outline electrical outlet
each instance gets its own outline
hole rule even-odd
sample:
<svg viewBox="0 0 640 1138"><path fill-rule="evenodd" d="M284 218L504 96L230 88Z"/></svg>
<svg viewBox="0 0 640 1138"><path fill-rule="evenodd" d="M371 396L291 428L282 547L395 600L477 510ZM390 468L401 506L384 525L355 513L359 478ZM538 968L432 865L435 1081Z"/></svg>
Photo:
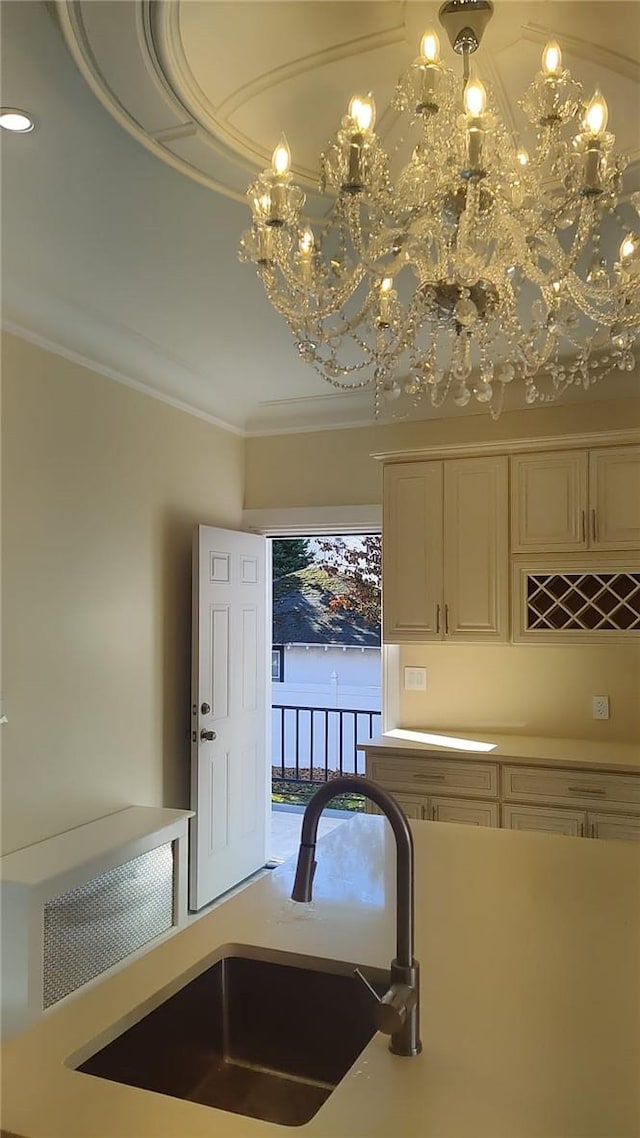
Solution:
<svg viewBox="0 0 640 1138"><path fill-rule="evenodd" d="M423 667L404 667L404 689L407 691L426 691L427 687L427 670Z"/></svg>
<svg viewBox="0 0 640 1138"><path fill-rule="evenodd" d="M605 695L592 696L592 718L596 720L608 720L610 716L609 707L609 697Z"/></svg>

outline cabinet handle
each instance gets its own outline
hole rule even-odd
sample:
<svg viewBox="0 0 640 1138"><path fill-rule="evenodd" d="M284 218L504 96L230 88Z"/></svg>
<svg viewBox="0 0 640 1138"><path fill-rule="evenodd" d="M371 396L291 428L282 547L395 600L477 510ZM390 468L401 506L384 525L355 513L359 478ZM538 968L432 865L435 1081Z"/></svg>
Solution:
<svg viewBox="0 0 640 1138"><path fill-rule="evenodd" d="M436 607L436 633L440 633L440 604L438 603Z"/></svg>
<svg viewBox="0 0 640 1138"><path fill-rule="evenodd" d="M581 540L583 544L586 544L586 511L583 509L581 512Z"/></svg>
<svg viewBox="0 0 640 1138"><path fill-rule="evenodd" d="M596 512L595 508L591 510L591 519L592 539L595 545L597 541L597 527Z"/></svg>
<svg viewBox="0 0 640 1138"><path fill-rule="evenodd" d="M449 608L448 604L445 604L445 635L449 635Z"/></svg>
<svg viewBox="0 0 640 1138"><path fill-rule="evenodd" d="M596 824L592 822L589 826L589 837L593 839L595 839L597 835L596 834Z"/></svg>
<svg viewBox="0 0 640 1138"><path fill-rule="evenodd" d="M413 780L424 781L444 781L447 776L443 773L414 773L412 776Z"/></svg>
<svg viewBox="0 0 640 1138"><path fill-rule="evenodd" d="M567 791L574 793L601 796L606 794L605 788L598 788L574 786L569 786Z"/></svg>
<svg viewBox="0 0 640 1138"><path fill-rule="evenodd" d="M584 831L584 822L579 823L579 834L580 838L585 836Z"/></svg>

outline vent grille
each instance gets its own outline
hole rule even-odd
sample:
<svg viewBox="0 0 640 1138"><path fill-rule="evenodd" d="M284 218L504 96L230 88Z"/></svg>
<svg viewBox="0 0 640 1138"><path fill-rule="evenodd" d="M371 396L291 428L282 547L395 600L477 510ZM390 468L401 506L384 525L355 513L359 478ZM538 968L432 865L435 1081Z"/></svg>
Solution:
<svg viewBox="0 0 640 1138"><path fill-rule="evenodd" d="M640 574L624 572L549 572L539 573L527 573L526 630L587 631L640 631Z"/></svg>
<svg viewBox="0 0 640 1138"><path fill-rule="evenodd" d="M173 844L168 842L110 870L46 903L44 907L44 942L43 1007L47 1008L173 926L174 867Z"/></svg>

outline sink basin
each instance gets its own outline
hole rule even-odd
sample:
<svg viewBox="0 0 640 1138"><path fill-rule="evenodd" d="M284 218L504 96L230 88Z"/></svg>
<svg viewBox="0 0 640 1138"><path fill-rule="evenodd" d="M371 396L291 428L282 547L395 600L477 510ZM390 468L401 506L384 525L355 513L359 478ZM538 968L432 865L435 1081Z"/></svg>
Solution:
<svg viewBox="0 0 640 1138"><path fill-rule="evenodd" d="M81 1072L263 1120L294 1126L304 1124L319 1110L375 1033L371 996L353 974L354 966L269 952L268 958L251 956L252 949L239 949L221 959L78 1067ZM388 972L361 969L382 996L388 986Z"/></svg>

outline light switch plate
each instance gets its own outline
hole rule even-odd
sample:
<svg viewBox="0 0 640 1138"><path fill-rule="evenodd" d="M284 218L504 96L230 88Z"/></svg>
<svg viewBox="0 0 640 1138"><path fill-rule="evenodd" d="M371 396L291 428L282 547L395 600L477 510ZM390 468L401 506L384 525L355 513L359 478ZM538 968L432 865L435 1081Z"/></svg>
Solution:
<svg viewBox="0 0 640 1138"><path fill-rule="evenodd" d="M407 691L426 691L427 687L427 670L423 667L404 667L404 689Z"/></svg>

